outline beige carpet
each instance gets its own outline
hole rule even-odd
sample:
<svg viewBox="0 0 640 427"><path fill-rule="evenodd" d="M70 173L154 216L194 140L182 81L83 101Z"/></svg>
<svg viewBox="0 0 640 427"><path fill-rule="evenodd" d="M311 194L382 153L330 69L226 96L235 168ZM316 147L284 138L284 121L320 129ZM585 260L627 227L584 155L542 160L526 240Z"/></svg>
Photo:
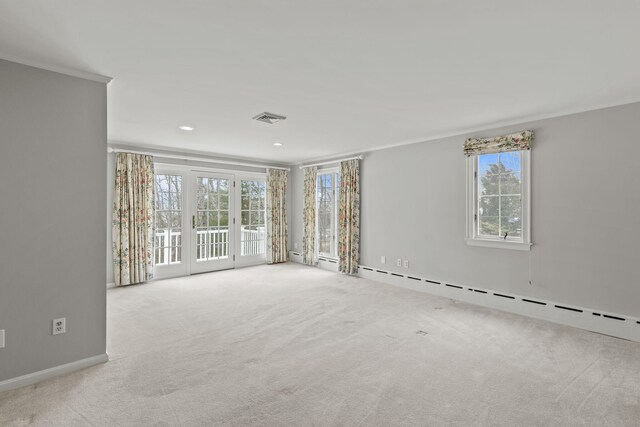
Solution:
<svg viewBox="0 0 640 427"><path fill-rule="evenodd" d="M640 425L640 344L482 308L361 279L353 278L295 264L240 269L108 290L108 350L111 362L32 386L0 394L0 426L120 426L174 425L197 426L371 426L490 426Z"/></svg>

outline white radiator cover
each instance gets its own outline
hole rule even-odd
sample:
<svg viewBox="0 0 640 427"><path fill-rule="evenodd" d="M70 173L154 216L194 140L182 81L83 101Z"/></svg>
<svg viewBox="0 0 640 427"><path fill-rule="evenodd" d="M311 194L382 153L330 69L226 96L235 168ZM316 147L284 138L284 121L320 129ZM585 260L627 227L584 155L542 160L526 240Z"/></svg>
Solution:
<svg viewBox="0 0 640 427"><path fill-rule="evenodd" d="M487 289L466 286L455 283L435 281L425 278L360 265L358 269L358 276L383 283L453 299L472 304L491 308L574 327L633 341L640 342L640 319L633 317L587 308L502 292L497 292ZM320 259L318 264L319 268L337 272L338 264L334 260ZM290 259L294 262L302 263L302 256L295 252L290 252Z"/></svg>

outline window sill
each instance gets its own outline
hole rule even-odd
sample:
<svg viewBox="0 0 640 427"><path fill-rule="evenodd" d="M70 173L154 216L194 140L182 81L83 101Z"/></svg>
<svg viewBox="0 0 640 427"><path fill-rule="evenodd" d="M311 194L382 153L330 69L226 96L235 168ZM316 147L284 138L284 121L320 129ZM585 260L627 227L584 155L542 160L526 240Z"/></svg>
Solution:
<svg viewBox="0 0 640 427"><path fill-rule="evenodd" d="M504 249L524 251L530 251L531 249L532 243L517 242L500 240L479 239L466 239L467 245L472 246L477 246Z"/></svg>

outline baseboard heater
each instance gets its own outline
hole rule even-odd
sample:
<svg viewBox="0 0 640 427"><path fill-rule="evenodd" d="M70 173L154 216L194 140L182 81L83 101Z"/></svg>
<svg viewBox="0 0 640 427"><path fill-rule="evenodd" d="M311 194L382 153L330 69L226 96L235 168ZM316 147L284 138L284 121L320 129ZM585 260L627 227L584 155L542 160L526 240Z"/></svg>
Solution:
<svg viewBox="0 0 640 427"><path fill-rule="evenodd" d="M358 276L380 282L457 300L552 322L579 328L624 339L640 342L640 319L615 313L605 313L600 310L596 310L502 292L495 292L491 290L438 281L413 275L411 276L361 265L358 269ZM326 260L322 260L318 264L319 268L336 271L335 265ZM301 262L301 257L290 257L295 262Z"/></svg>
<svg viewBox="0 0 640 427"><path fill-rule="evenodd" d="M640 342L640 319L613 313L605 313L601 311L547 301L501 292L494 292L490 290L471 287L414 276L410 276L364 266L359 266L358 275L361 277L457 300L552 322L562 324L633 341Z"/></svg>

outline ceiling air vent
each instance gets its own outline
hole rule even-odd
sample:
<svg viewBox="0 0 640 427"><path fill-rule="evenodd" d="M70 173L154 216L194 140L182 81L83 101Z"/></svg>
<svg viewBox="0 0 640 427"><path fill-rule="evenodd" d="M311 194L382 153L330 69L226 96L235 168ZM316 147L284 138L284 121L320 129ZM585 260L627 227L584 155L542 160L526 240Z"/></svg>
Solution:
<svg viewBox="0 0 640 427"><path fill-rule="evenodd" d="M273 124L286 119L286 118L287 117L267 112L263 112L252 118L255 120L267 123L269 124Z"/></svg>

